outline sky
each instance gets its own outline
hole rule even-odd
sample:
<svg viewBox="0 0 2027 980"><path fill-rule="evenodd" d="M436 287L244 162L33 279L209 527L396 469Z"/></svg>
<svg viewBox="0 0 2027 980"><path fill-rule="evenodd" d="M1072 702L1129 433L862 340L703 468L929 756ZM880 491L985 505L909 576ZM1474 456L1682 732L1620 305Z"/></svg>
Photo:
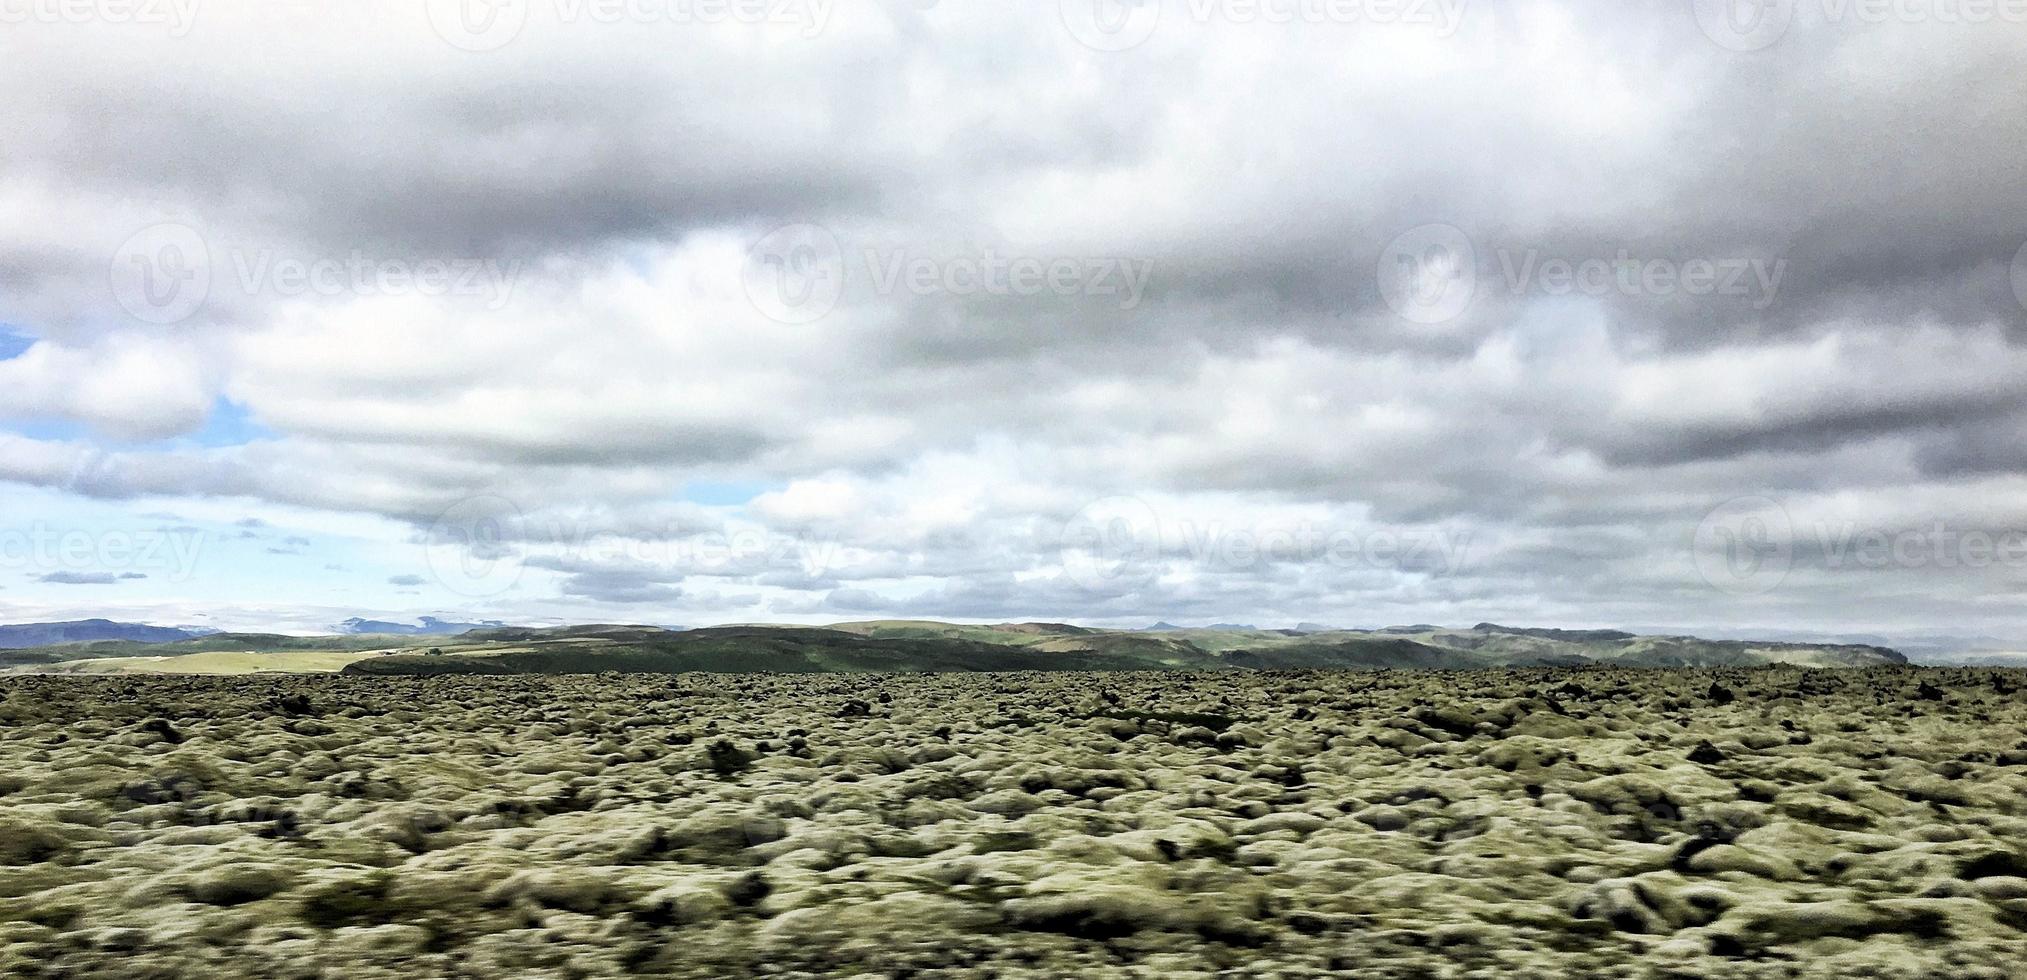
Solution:
<svg viewBox="0 0 2027 980"><path fill-rule="evenodd" d="M2027 2L1955 0L1595 3L1483 0L1054 0L1012 6L940 0L451 0L245 5L203 0L0 0L0 622L84 618L318 633L347 618L699 624L901 618L1374 626L1416 622L2023 635L2027 542Z"/></svg>

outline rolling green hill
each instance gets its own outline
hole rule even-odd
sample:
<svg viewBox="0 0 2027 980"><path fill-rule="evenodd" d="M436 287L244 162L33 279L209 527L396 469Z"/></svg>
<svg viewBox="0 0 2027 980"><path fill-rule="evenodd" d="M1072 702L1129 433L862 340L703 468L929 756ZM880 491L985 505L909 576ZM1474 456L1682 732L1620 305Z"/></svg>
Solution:
<svg viewBox="0 0 2027 980"><path fill-rule="evenodd" d="M918 621L867 621L823 627L748 625L677 631L630 625L483 628L455 637L369 636L294 637L231 633L156 645L119 641L0 651L0 664L16 672L52 673L330 671L377 676L722 672L831 673L1061 670L1458 669L1601 665L1650 667L1790 665L1818 667L1857 667L1907 662L1896 651L1876 646L1710 640L1681 636L1642 636L1618 631L1519 629L1483 623L1465 630L1430 626L1308 632L1243 628L1108 630L1049 623L971 625Z"/></svg>
<svg viewBox="0 0 2027 980"><path fill-rule="evenodd" d="M268 634L221 633L197 638L157 643L128 640L108 640L60 644L40 647L0 650L0 667L45 666L92 659L146 657L175 657L204 653L344 652L381 650L426 642L429 638L361 634L309 637Z"/></svg>

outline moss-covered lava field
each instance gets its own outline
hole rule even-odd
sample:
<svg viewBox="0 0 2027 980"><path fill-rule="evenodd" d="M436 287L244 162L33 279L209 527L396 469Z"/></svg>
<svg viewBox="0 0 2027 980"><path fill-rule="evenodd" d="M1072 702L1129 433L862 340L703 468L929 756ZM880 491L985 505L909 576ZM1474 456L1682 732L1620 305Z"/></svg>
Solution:
<svg viewBox="0 0 2027 980"><path fill-rule="evenodd" d="M2009 977L2027 972L2027 676L1996 670L1800 669L478 677L7 677L0 693L0 974L29 977L479 977L726 976L1065 977Z"/></svg>

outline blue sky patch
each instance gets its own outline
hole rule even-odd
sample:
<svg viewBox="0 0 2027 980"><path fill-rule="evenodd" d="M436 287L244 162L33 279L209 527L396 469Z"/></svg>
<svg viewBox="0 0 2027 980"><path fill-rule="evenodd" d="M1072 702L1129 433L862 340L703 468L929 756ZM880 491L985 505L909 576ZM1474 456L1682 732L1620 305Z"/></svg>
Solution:
<svg viewBox="0 0 2027 980"><path fill-rule="evenodd" d="M19 357L37 342L37 338L19 331L10 325L0 323L0 361L10 360Z"/></svg>
<svg viewBox="0 0 2027 980"><path fill-rule="evenodd" d="M205 426L188 439L198 445L208 448L242 445L255 441L274 438L275 433L253 420L245 407L222 396L216 402Z"/></svg>

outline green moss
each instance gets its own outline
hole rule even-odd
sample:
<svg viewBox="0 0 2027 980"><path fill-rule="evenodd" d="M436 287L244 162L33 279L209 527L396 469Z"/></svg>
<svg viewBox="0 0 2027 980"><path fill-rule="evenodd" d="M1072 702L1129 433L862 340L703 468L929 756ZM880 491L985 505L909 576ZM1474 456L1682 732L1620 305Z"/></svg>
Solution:
<svg viewBox="0 0 2027 980"><path fill-rule="evenodd" d="M399 920L399 912L389 903L389 894L395 878L391 873L385 871L349 875L307 889L303 901L301 916L305 922L322 929L390 924Z"/></svg>
<svg viewBox="0 0 2027 980"><path fill-rule="evenodd" d="M986 853L1033 850L1041 843L1035 834L1022 831L995 831L975 835L971 840L971 847L974 853Z"/></svg>
<svg viewBox="0 0 2027 980"><path fill-rule="evenodd" d="M762 973L891 976L1330 975L1726 976L1730 980L1776 980L1793 967L1820 976L1949 975L1997 980L2027 951L2027 804L2003 755L2021 744L2027 707L1979 674L1923 673L1947 697L1914 701L1905 671L1850 672L1833 689L1799 672L1587 672L982 674L6 679L0 694L34 715L0 734L0 771L19 784L0 811L16 864L0 864L0 974L100 976L742 976ZM149 718L169 721L180 745L138 730ZM1700 696L1716 682L1737 695L1720 710ZM1706 742L1722 762L1688 760Z"/></svg>
<svg viewBox="0 0 2027 980"><path fill-rule="evenodd" d="M1215 733L1222 733L1236 723L1237 719L1222 714L1182 711L1107 710L1093 714L1091 718L1106 718L1136 722L1156 721L1178 726L1190 726L1206 728Z"/></svg>

